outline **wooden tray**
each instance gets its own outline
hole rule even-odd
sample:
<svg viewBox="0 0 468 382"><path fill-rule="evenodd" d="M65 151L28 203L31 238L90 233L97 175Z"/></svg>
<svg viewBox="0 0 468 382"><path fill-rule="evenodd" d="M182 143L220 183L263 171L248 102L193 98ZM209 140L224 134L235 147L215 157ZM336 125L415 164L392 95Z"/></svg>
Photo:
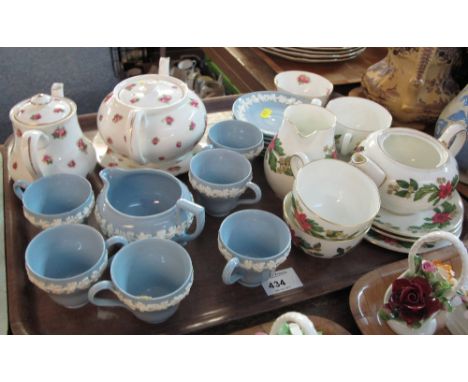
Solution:
<svg viewBox="0 0 468 382"><path fill-rule="evenodd" d="M226 262L217 249L217 233L222 220L207 216L204 231L198 239L188 244L186 248L191 255L195 273L195 280L189 296L182 302L178 311L168 322L158 325L152 325L139 321L129 312L123 309L104 309L89 305L77 310L69 310L54 303L41 291L34 287L29 281L24 270L24 255L27 244L39 231L28 223L23 216L21 203L13 193L11 183L8 178L5 159L4 173L7 278L10 327L13 333L86 334L194 333L211 328L219 333L219 329L214 327L229 323L239 323L240 328L246 318L269 312L349 287L362 275L380 266L401 259L401 255L363 242L344 257L328 260L309 257L295 248L281 268L293 267L303 283L303 287L268 297L262 287L251 289L239 285L227 286L221 282L221 272ZM253 163L253 179L263 190L262 202L250 207L266 210L282 216L282 202L272 192L266 181L263 170L263 158L259 157ZM222 97L205 101L209 113L230 109L235 97ZM80 116L81 127L86 131L96 129L96 115ZM96 195L102 185L96 172L90 176ZM188 179L185 175L178 177L188 185ZM90 224L96 226L94 218L90 218Z"/></svg>
<svg viewBox="0 0 468 382"><path fill-rule="evenodd" d="M383 266L361 277L354 285L350 293L349 302L352 314L359 328L363 334L395 334L386 323L378 317L378 312L382 305L383 297L388 287L408 266L408 261L405 259L394 263ZM425 254L422 257L429 260L437 259L451 264L457 275L461 267L461 260L452 246ZM450 334L447 328L440 328L435 334Z"/></svg>
<svg viewBox="0 0 468 382"><path fill-rule="evenodd" d="M350 333L340 325L328 319L321 317L312 315L308 315L309 319L314 323L316 330L321 332L325 335L349 335ZM271 321L266 323L258 325L235 332L230 334L237 335L254 335L260 332L269 333L274 321Z"/></svg>

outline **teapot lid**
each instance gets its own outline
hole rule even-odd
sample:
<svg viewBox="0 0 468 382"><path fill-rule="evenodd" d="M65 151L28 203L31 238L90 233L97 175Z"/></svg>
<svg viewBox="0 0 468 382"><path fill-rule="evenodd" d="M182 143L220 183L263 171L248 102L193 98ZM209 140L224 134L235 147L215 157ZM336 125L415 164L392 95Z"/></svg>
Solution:
<svg viewBox="0 0 468 382"><path fill-rule="evenodd" d="M75 108L73 103L65 98L61 98L41 93L35 95L29 99L20 103L14 108L13 115L16 120L24 124L34 126L51 124L59 122L67 118L73 112Z"/></svg>
<svg viewBox="0 0 468 382"><path fill-rule="evenodd" d="M163 108L177 104L187 96L187 86L181 81L172 77L157 75L143 75L133 77L123 82L117 86L116 91L118 99L127 106L156 109L154 108Z"/></svg>

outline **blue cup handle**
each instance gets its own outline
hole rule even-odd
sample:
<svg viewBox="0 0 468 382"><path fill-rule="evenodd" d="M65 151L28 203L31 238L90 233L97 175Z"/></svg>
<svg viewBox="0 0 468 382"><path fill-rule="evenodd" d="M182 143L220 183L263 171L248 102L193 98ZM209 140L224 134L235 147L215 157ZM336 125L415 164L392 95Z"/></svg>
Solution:
<svg viewBox="0 0 468 382"><path fill-rule="evenodd" d="M229 260L224 268L222 275L222 279L225 284L227 285L231 285L235 283L242 278L242 275L238 274L235 273L235 269L238 267L239 263L239 259L235 257L234 257Z"/></svg>
<svg viewBox="0 0 468 382"><path fill-rule="evenodd" d="M185 199L179 199L176 204L177 208L181 210L187 211L193 214L195 218L196 223L196 227L194 232L190 234L186 233L186 232L177 236L177 241L185 242L190 241L196 238L200 235L203 230L205 223L205 211L204 207L192 202Z"/></svg>
<svg viewBox="0 0 468 382"><path fill-rule="evenodd" d="M108 250L114 246L120 246L120 249L128 244L128 240L125 238L121 236L112 236L112 237L106 240L105 245L107 249ZM110 261L113 257L113 254L112 256L108 257L109 263L110 265Z"/></svg>
<svg viewBox="0 0 468 382"><path fill-rule="evenodd" d="M255 194L255 198L245 199L239 199L237 203L237 205L248 204L254 204L260 201L262 197L262 193L260 187L254 183L249 181L246 185L246 187L251 189Z"/></svg>
<svg viewBox="0 0 468 382"><path fill-rule="evenodd" d="M18 198L22 201L23 199L24 192L29 186L30 184L31 183L25 180L18 180L14 182L13 187L14 192Z"/></svg>
<svg viewBox="0 0 468 382"><path fill-rule="evenodd" d="M127 306L123 303L117 299L111 299L95 297L98 293L104 290L109 290L115 294L115 288L113 282L109 280L104 280L97 283L90 288L88 292L88 298L89 302L97 306L106 307L118 307L127 308Z"/></svg>

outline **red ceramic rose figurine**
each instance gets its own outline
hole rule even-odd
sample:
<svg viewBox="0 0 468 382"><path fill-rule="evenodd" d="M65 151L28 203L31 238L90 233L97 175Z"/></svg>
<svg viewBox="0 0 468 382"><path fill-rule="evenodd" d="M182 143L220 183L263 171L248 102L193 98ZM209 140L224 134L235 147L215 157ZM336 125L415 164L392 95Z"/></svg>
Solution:
<svg viewBox="0 0 468 382"><path fill-rule="evenodd" d="M425 243L440 240L448 240L453 244L462 259L462 263L468 264L468 255L464 244L453 234L443 231L436 231L428 234L417 240L411 249L408 258L409 268L397 279L390 285L385 294L383 307L379 312L380 319L387 322L390 328L398 334L434 334L438 324L436 319L438 315L452 310L451 302L456 293L460 293L461 289L459 286L465 285L468 271L466 267L462 267L462 273L459 281L454 278L454 273L450 265L436 260L432 261L426 260L417 254L421 246Z"/></svg>
<svg viewBox="0 0 468 382"><path fill-rule="evenodd" d="M392 292L389 301L385 306L390 312L396 312L399 318L404 320L410 327L424 319L428 318L433 314L443 308L442 303L434 296L431 285L424 277L404 278L395 280L392 285Z"/></svg>

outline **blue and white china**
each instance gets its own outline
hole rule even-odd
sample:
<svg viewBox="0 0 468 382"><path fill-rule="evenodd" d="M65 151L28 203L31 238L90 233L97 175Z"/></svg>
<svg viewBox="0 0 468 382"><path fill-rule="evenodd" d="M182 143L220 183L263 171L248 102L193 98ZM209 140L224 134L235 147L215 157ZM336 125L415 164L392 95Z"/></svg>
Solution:
<svg viewBox="0 0 468 382"><path fill-rule="evenodd" d="M272 138L278 131L283 120L283 114L286 108L290 105L308 102L305 99L285 93L272 91L259 91L242 95L234 102L232 110L235 119L251 123L260 128L263 134L267 137Z"/></svg>
<svg viewBox="0 0 468 382"><path fill-rule="evenodd" d="M108 264L108 249L114 245L126 246L127 242L123 237L113 237L105 241L100 233L90 226L78 224L66 224L44 230L32 239L26 250L25 261L28 278L34 285L45 292L57 303L68 308L78 308L88 304L88 290L102 275Z"/></svg>
<svg viewBox="0 0 468 382"><path fill-rule="evenodd" d="M283 71L275 76L274 80L277 90L297 96L302 98L306 98L309 102L324 106L327 102L333 90L333 85L329 80L324 77L314 73L303 71L298 71L293 70L289 71Z"/></svg>
<svg viewBox="0 0 468 382"><path fill-rule="evenodd" d="M267 280L280 264L287 260L291 247L291 235L288 227L280 218L273 214L262 210L250 209L236 212L226 217L219 228L218 239L218 249L227 262L222 274L222 279L225 284L230 285L238 282L242 285L249 287L255 287Z"/></svg>
<svg viewBox="0 0 468 382"><path fill-rule="evenodd" d="M114 256L110 269L110 280L100 281L89 290L89 301L95 305L103 307L120 307L128 309L139 319L154 324L163 322L175 313L181 301L188 295L193 282L194 274L190 256L182 246L170 240L152 238L131 243L123 248ZM96 294L103 290L109 290L115 294L117 299L96 298Z"/></svg>
<svg viewBox="0 0 468 382"><path fill-rule="evenodd" d="M236 152L224 149L209 149L201 152L194 156L190 163L189 180L195 192L196 200L205 207L207 214L217 217L225 216L232 210L239 205L252 204L259 202L262 195L261 190L255 183L251 182L252 178L252 167L249 161L242 155ZM252 198L241 199L241 196L245 193L247 189L251 189L256 195Z"/></svg>
<svg viewBox="0 0 468 382"><path fill-rule="evenodd" d="M13 189L18 198L23 202L23 211L26 218L31 224L42 229L55 226L62 224L72 224L81 223L91 214L94 204L94 194L91 185L88 180L78 175L62 173L43 177L31 183L24 180L16 180L13 186Z"/></svg>
<svg viewBox="0 0 468 382"><path fill-rule="evenodd" d="M227 120L215 124L209 129L208 136L208 142L215 148L222 148L234 151L245 156L249 160L251 160L258 156L262 151L264 147L264 139L261 130L256 126L250 123L238 120Z"/></svg>
<svg viewBox="0 0 468 382"><path fill-rule="evenodd" d="M118 235L126 238L130 241L140 240L155 237L163 239L171 239L183 243L190 241L198 237L204 228L205 220L205 212L203 207L193 202L193 197L186 185L169 173L160 170L150 169L140 169L128 170L113 168L107 168L98 173L104 185L97 199L95 211L96 218L103 233L108 236ZM195 218L196 227L193 233L186 233Z"/></svg>
<svg viewBox="0 0 468 382"><path fill-rule="evenodd" d="M454 124L459 124L467 128L468 126L468 85L466 85L464 89L444 108L436 124L435 131L435 135L437 138L441 136L448 127ZM463 183L468 184L468 143L466 143L456 157L458 163L460 175L460 181Z"/></svg>

